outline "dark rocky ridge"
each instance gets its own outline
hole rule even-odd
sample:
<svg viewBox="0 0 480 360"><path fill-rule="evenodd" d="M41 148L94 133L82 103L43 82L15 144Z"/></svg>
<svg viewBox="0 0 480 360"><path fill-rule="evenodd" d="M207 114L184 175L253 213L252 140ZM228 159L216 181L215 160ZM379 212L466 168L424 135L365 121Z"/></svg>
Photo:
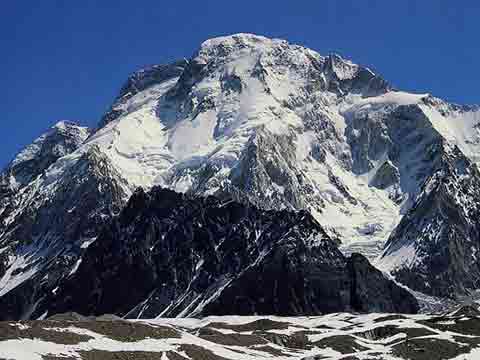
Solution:
<svg viewBox="0 0 480 360"><path fill-rule="evenodd" d="M335 244L308 212L266 211L231 201L224 204L212 197L196 198L155 187L151 192L136 191L121 214L104 229L95 243L88 248L76 273L60 285L58 292L45 302L48 313L75 311L87 315L109 313L130 317L152 318L159 315L167 317L235 314L240 315L263 314L292 315L308 315L344 311L415 312L419 309L415 298L386 278L358 253L347 259L342 255Z"/></svg>

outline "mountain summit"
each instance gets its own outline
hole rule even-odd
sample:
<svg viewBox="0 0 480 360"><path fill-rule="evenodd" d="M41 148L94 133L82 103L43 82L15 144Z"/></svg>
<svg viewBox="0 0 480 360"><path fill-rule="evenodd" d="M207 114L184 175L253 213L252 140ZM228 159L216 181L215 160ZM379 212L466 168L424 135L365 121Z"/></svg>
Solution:
<svg viewBox="0 0 480 360"><path fill-rule="evenodd" d="M480 272L476 254L479 248L478 201L480 182L476 155L480 148L480 108L453 105L427 94L414 94L395 90L379 75L337 55L321 55L312 50L280 40L248 34L238 34L206 40L191 58L143 69L131 75L96 130L92 131L68 124L59 125L24 150L2 175L0 199L0 307L13 317L29 317L50 307L41 301L50 298L78 271L83 271L83 259L91 258L89 247L97 240L102 229L112 225L136 189L166 188L195 197L213 196L224 202L233 201L265 211L308 211L329 238L338 244L344 253L361 252L382 269L413 289L432 295L453 297L477 288Z"/></svg>

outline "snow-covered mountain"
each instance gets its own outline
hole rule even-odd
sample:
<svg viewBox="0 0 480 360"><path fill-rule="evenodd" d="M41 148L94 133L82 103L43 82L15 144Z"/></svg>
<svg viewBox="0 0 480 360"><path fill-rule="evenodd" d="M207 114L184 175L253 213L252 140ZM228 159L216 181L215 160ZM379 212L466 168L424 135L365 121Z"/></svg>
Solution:
<svg viewBox="0 0 480 360"><path fill-rule="evenodd" d="M213 195L221 199L232 199L264 209L308 210L346 254L360 251L412 288L436 295L462 294L478 286L477 193L480 108L450 104L426 94L413 94L395 90L378 75L337 55L323 56L312 50L280 40L247 34L238 34L205 41L191 59L143 69L131 75L112 106L93 132L64 123L57 126L59 138L48 133L23 152L4 172L1 185L0 284L0 306L17 306L16 313L29 314L41 298L77 269L85 249L97 238L100 227L119 212L137 187L147 190L157 186L201 196ZM18 297L26 292L31 298L28 303L19 304Z"/></svg>

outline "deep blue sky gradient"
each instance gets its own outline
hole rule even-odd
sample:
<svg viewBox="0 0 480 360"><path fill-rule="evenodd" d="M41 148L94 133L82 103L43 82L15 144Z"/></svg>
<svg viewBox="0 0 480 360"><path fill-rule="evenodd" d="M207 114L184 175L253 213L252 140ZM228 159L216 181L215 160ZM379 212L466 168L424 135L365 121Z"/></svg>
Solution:
<svg viewBox="0 0 480 360"><path fill-rule="evenodd" d="M65 119L94 127L111 102L129 73L143 66L190 56L204 39L226 34L248 32L285 39L314 49L322 54L336 52L358 63L371 67L398 88L416 92L428 92L456 103L480 103L479 81L480 47L479 34L480 2L464 0L387 1L337 0L265 0L181 1L143 0L135 1L85 0L79 1L55 0L5 0L0 2L0 166L5 165L17 151L58 120Z"/></svg>

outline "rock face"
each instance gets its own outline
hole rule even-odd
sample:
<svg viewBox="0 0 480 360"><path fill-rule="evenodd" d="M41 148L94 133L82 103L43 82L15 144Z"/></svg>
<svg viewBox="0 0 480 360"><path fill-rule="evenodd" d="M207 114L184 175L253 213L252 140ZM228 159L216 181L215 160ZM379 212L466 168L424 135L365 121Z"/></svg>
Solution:
<svg viewBox="0 0 480 360"><path fill-rule="evenodd" d="M184 316L269 314L288 315L308 315L344 311L415 312L419 309L415 298L406 291L388 280L361 255L355 254L348 260L340 253L336 245L308 212L266 211L234 202L223 203L215 198L196 198L155 187L149 194L139 190L132 197L118 218L103 230L96 242L88 248L76 273L62 284L45 309L49 313L72 311L88 314L113 313L129 317L153 318L160 315L166 317Z"/></svg>
<svg viewBox="0 0 480 360"><path fill-rule="evenodd" d="M6 205L2 214L2 228L0 244L0 299L1 319L29 318L35 311L39 302L61 282L79 263L81 255L91 242L95 241L98 231L107 218L111 217L119 212L127 196L125 185L120 175L111 167L103 154L93 147L83 154L67 155L58 160L45 170L38 167L38 176L26 186L19 185L11 192L14 196L2 198ZM41 157L45 155L45 151L40 151L30 160L32 164L43 164ZM16 174L15 162L5 173ZM79 156L74 162L70 156ZM59 141L63 142L63 137L59 137Z"/></svg>
<svg viewBox="0 0 480 360"><path fill-rule="evenodd" d="M414 311L415 306L411 300L411 294L391 281L386 279L384 274L380 271L372 266L364 256L354 253L348 260L348 267L351 279L351 292L352 296L351 300L354 308L358 311L363 312L385 312L385 309L393 309L388 312L410 313Z"/></svg>
<svg viewBox="0 0 480 360"><path fill-rule="evenodd" d="M15 212L20 200L22 190L24 189L60 158L78 149L83 142L89 137L89 129L77 126L72 123L63 121L58 123L28 146L20 152L4 171L0 176L0 230L7 226L11 215Z"/></svg>
<svg viewBox="0 0 480 360"><path fill-rule="evenodd" d="M385 80L367 68L335 55L321 55L312 50L283 41L249 34L238 34L205 41L190 59L146 68L131 75L96 130L92 131L65 122L60 123L22 152L3 173L0 182L0 315L9 319L36 316L82 264L85 250L94 244L103 226L120 213L135 189L142 187L147 191L157 186L199 197L214 196L224 202L234 200L261 213L270 210L304 211L312 215L330 240L339 244L343 254L360 252L413 289L433 295L453 297L466 294L479 287L477 197L479 180L477 167L480 148L480 108L448 104L427 94L412 94L393 90ZM315 295L307 294L299 281L295 295L305 296L275 309L289 313L295 307L309 312ZM369 298L383 290L383 285L376 288L369 282L358 282L358 291ZM260 264L267 280L273 270L280 271L277 259L267 257ZM290 252L308 262L310 255L297 250L271 246L279 258ZM151 296L161 305L185 290L186 279L176 285L175 295ZM282 271L295 277L294 264L314 272L321 270L291 260ZM173 314L186 310L180 302L167 311ZM250 305L229 300L240 311L247 311ZM235 267L210 273L218 282L223 271L232 272ZM252 282L248 270L237 284ZM375 271L355 270L376 278ZM352 304L347 300L337 294L340 304ZM255 303L251 309L265 309L266 305ZM364 301L360 294L356 306L362 308ZM374 306L385 307L386 303L380 301ZM150 263L146 263L144 272L148 274ZM245 260L242 266L254 265Z"/></svg>
<svg viewBox="0 0 480 360"><path fill-rule="evenodd" d="M480 175L478 169L456 146L446 150L437 165L436 171L425 183L422 191L414 205L404 217L389 239L379 264L394 270L393 273L399 281L423 292L442 297L468 294L469 290L478 288L480 277L480 264L477 258L477 253L480 246L480 225L478 221L480 214Z"/></svg>
<svg viewBox="0 0 480 360"><path fill-rule="evenodd" d="M71 122L61 121L56 124L47 132L34 141L33 143L21 151L9 165L7 169L2 175L2 186L10 186L14 189L17 189L28 184L39 175L41 175L46 169L60 158L78 149L89 136L90 132L87 128L78 126Z"/></svg>
<svg viewBox="0 0 480 360"><path fill-rule="evenodd" d="M128 106L129 101L133 96L154 86L180 76L187 64L186 59L169 64L155 65L138 71L130 75L128 79L121 89L119 94L111 107L102 118L99 126L102 127L129 111Z"/></svg>

